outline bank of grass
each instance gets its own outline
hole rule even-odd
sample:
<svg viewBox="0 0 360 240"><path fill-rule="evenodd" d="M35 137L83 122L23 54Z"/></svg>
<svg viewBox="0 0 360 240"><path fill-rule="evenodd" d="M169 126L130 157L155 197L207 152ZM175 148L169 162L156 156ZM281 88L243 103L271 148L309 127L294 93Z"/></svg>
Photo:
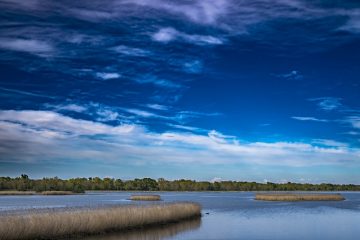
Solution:
<svg viewBox="0 0 360 240"><path fill-rule="evenodd" d="M346 199L341 195L339 194L303 194L299 193L295 194L293 193L285 194L287 193L275 194L259 193L255 195L255 200L272 201L341 201Z"/></svg>
<svg viewBox="0 0 360 240"><path fill-rule="evenodd" d="M169 204L161 204L146 206L121 206L73 211L28 213L30 214L0 216L0 240L31 239L47 239L66 238L75 235L86 235L100 233L108 231L121 230L152 225L169 223L201 216L201 208L199 204L193 203L173 203Z"/></svg>
<svg viewBox="0 0 360 240"><path fill-rule="evenodd" d="M71 195L78 194L80 193L75 193L71 191L42 191L44 192L39 192L39 194L44 195Z"/></svg>
<svg viewBox="0 0 360 240"><path fill-rule="evenodd" d="M160 201L161 199L160 195L150 195L146 194L148 195L132 195L130 198L130 200L139 201Z"/></svg>
<svg viewBox="0 0 360 240"><path fill-rule="evenodd" d="M30 191L24 191L11 190L7 191L0 191L0 196L14 196L19 195L17 196L24 195L69 195L80 194L70 191L44 191L40 192Z"/></svg>
<svg viewBox="0 0 360 240"><path fill-rule="evenodd" d="M0 196L16 195L34 195L37 193L34 191L20 191L14 190L10 190L8 191L0 191Z"/></svg>

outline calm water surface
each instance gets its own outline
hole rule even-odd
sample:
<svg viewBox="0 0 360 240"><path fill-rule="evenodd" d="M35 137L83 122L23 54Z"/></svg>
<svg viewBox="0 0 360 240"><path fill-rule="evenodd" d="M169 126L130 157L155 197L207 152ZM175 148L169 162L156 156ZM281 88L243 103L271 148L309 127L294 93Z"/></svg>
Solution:
<svg viewBox="0 0 360 240"><path fill-rule="evenodd" d="M147 229L138 229L124 233L114 233L105 235L83 238L87 240L158 239L328 239L359 239L360 233L360 193L341 193L346 197L346 201L336 202L266 202L253 200L254 193L246 192L165 192L160 194L164 202L183 201L192 201L200 203L203 207L203 216L201 220L195 220ZM0 196L0 214L6 214L16 211L26 211L30 209L40 209L55 208L60 210L65 207L91 207L124 204L135 204L127 200L132 193L128 192L104 192L100 193L89 193L85 195L61 196Z"/></svg>

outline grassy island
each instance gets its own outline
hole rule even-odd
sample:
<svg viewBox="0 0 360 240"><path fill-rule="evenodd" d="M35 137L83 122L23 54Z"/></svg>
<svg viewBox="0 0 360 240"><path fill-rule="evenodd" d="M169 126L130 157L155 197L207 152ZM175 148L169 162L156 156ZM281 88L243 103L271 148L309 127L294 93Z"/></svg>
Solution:
<svg viewBox="0 0 360 240"><path fill-rule="evenodd" d="M288 193L270 194L264 193L266 194L260 193L262 194L256 194L255 199L255 200L272 201L341 201L346 199L341 195L339 194L310 194L292 193Z"/></svg>
<svg viewBox="0 0 360 240"><path fill-rule="evenodd" d="M161 199L160 195L132 195L130 198L130 200L139 201L160 201Z"/></svg>
<svg viewBox="0 0 360 240"><path fill-rule="evenodd" d="M152 225L163 224L174 222L178 222L182 220L196 218L201 216L201 205L194 203L173 203L169 204L161 204L146 206L121 206L72 211L46 212L35 212L19 215L8 215L0 216L0 240L31 239L46 239L67 238L73 235L84 235L95 234L109 231L122 230Z"/></svg>
<svg viewBox="0 0 360 240"><path fill-rule="evenodd" d="M39 194L44 195L68 195L81 194L79 193L75 193L71 191L42 191L44 192L40 192Z"/></svg>

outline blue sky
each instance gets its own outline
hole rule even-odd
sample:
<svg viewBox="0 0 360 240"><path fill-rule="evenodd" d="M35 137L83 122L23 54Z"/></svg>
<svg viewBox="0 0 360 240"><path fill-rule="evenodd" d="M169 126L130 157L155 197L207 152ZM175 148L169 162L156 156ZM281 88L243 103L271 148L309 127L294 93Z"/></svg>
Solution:
<svg viewBox="0 0 360 240"><path fill-rule="evenodd" d="M138 177L209 180L217 179L251 181L360 183L360 5L359 1L242 0L209 0L187 1L146 0L92 1L5 0L0 2L0 74L0 175L15 176L25 172L32 177L57 176L65 178L80 176L107 176L126 179Z"/></svg>

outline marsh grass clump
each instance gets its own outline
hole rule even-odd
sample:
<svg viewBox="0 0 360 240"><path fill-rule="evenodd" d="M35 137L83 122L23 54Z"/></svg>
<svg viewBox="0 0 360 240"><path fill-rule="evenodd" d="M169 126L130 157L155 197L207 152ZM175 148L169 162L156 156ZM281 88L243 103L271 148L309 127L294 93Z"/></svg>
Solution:
<svg viewBox="0 0 360 240"><path fill-rule="evenodd" d="M341 201L346 199L340 194L300 194L302 193L295 194L291 193L287 194L282 193L280 194L256 194L255 199L255 200L272 201Z"/></svg>
<svg viewBox="0 0 360 240"><path fill-rule="evenodd" d="M159 224L164 224L199 217L201 216L201 205L194 203L173 203L169 204L161 204L145 206L121 206L70 211L41 212L18 215L8 215L0 216L0 240L31 239L45 239L68 238L73 235L86 235L100 233L108 231L122 230Z"/></svg>
<svg viewBox="0 0 360 240"><path fill-rule="evenodd" d="M39 194L44 195L72 195L77 194L79 193L75 193L71 191L41 191L43 192L39 192Z"/></svg>
<svg viewBox="0 0 360 240"><path fill-rule="evenodd" d="M161 199L160 195L132 195L130 198L130 200L139 201L160 201Z"/></svg>
<svg viewBox="0 0 360 240"><path fill-rule="evenodd" d="M33 191L21 191L13 190L9 190L7 191L0 191L0 196L2 195L6 196L7 195L33 195L37 194Z"/></svg>

